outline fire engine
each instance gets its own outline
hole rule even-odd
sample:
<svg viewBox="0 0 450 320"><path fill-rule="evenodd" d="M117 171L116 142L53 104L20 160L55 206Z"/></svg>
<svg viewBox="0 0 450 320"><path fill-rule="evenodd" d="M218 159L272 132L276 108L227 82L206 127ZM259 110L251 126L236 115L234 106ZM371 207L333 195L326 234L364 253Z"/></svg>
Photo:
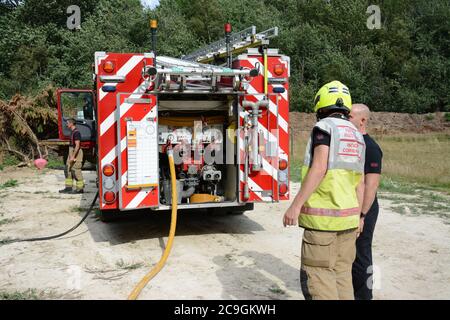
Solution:
<svg viewBox="0 0 450 320"><path fill-rule="evenodd" d="M94 90L59 89L57 93L59 123L59 141L67 142L71 134L65 123L68 118L75 118L82 137L82 146L89 160L96 164L99 199L100 219L106 220L123 213L140 209L169 210L171 205L171 187L167 151L172 149L175 160L178 210L194 209L225 210L231 213L241 213L252 208L256 202L276 202L289 199L289 88L290 60L277 49L269 48L269 40L279 34L277 27L259 33L254 26L232 34L230 24L225 24L225 38L180 58L163 57L156 54L156 23L152 21L152 51L148 53L129 53L95 52L93 70Z"/></svg>

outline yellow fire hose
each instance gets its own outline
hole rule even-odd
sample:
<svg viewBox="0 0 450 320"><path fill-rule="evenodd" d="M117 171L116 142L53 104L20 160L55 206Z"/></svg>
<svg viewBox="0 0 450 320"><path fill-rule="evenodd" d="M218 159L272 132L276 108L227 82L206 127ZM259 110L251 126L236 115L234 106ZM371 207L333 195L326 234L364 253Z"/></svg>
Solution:
<svg viewBox="0 0 450 320"><path fill-rule="evenodd" d="M166 247L161 258L151 271L146 274L140 281L133 290L128 297L128 300L136 300L141 292L151 279L155 277L160 271L163 267L170 253L172 247L176 229L177 217L177 201L178 203L177 194L175 168L173 156L173 151L168 148L167 152L169 163L171 179L171 197L172 201L171 222L168 240Z"/></svg>

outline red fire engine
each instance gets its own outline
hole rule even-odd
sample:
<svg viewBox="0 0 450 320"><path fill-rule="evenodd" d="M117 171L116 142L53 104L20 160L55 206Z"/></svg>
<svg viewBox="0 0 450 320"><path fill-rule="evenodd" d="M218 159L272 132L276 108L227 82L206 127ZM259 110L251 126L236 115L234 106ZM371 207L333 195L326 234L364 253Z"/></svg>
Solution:
<svg viewBox="0 0 450 320"><path fill-rule="evenodd" d="M58 89L59 140L67 140L70 133L65 123L66 118L73 117L82 136L82 146L97 166L99 195L100 217L106 220L110 216L137 209L165 210L170 209L171 199L170 175L166 152L169 147L173 150L176 164L176 185L178 196L178 209L220 209L238 213L252 209L255 202L277 202L289 198L289 102L288 91L290 66L288 57L269 47L269 39L279 34L277 27L257 34L255 26L236 33L231 33L231 27L227 24L225 38L180 59L158 56L154 47L152 53L121 53L95 52L94 90ZM156 27L152 30L154 46L156 42Z"/></svg>

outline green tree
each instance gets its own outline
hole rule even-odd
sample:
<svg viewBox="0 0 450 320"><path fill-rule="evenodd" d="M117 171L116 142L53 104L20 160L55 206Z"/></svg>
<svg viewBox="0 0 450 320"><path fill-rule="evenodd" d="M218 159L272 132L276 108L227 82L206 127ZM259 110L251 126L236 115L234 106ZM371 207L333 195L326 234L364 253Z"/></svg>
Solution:
<svg viewBox="0 0 450 320"><path fill-rule="evenodd" d="M149 24L151 18L159 19L157 54L180 57L224 36L223 23L230 22L235 32L253 25L260 31L279 26L279 37L271 40L271 45L291 57L290 101L292 110L310 111L315 93L324 82L337 79L349 85L354 102L365 102L374 110L417 112L450 111L450 2L446 0L380 0L372 1L350 0L329 1L319 0L161 0L159 6L152 10L143 8L139 0L0 0L0 99L7 99L17 92L32 94L51 84L58 87L88 87L92 85L91 68L95 51L148 52L151 47ZM74 31L66 29L67 7L74 4L81 8L81 29ZM381 7L381 29L369 30L365 24L369 15L366 11L371 3Z"/></svg>

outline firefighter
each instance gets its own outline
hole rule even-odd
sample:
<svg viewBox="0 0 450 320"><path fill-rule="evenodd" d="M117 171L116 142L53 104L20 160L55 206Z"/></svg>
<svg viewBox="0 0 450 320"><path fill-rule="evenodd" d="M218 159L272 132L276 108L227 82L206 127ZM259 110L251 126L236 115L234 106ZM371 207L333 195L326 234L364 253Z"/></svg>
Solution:
<svg viewBox="0 0 450 320"><path fill-rule="evenodd" d="M302 169L302 180L301 189L284 215L283 222L284 226L299 224L304 230L301 251L301 260L300 279L302 291L306 299L354 299L352 280L352 264L355 258L356 250L355 243L361 222L360 217L364 183L363 179L365 143L362 136L348 118L352 105L350 93L347 87L339 81L334 81L324 85L315 95L314 108L318 121L313 129L306 149L304 165Z"/></svg>
<svg viewBox="0 0 450 320"><path fill-rule="evenodd" d="M352 274L355 299L360 300L370 300L374 297L372 291L373 283L372 240L379 209L376 193L379 185L381 176L382 158L383 154L381 149L377 143L367 134L366 129L370 114L369 108L363 104L354 104L350 114L350 120L358 129L363 135L366 145L364 174L365 176L364 181L365 187L362 208L363 222L363 228L361 233L356 242L356 258L353 264Z"/></svg>
<svg viewBox="0 0 450 320"><path fill-rule="evenodd" d="M65 170L65 188L59 191L61 193L79 194L84 192L84 182L82 172L83 152L81 148L81 136L80 132L76 129L76 120L72 118L67 120L66 124L68 128L72 131L71 136L69 148L69 152L66 163ZM76 187L73 191L73 185L75 179Z"/></svg>

